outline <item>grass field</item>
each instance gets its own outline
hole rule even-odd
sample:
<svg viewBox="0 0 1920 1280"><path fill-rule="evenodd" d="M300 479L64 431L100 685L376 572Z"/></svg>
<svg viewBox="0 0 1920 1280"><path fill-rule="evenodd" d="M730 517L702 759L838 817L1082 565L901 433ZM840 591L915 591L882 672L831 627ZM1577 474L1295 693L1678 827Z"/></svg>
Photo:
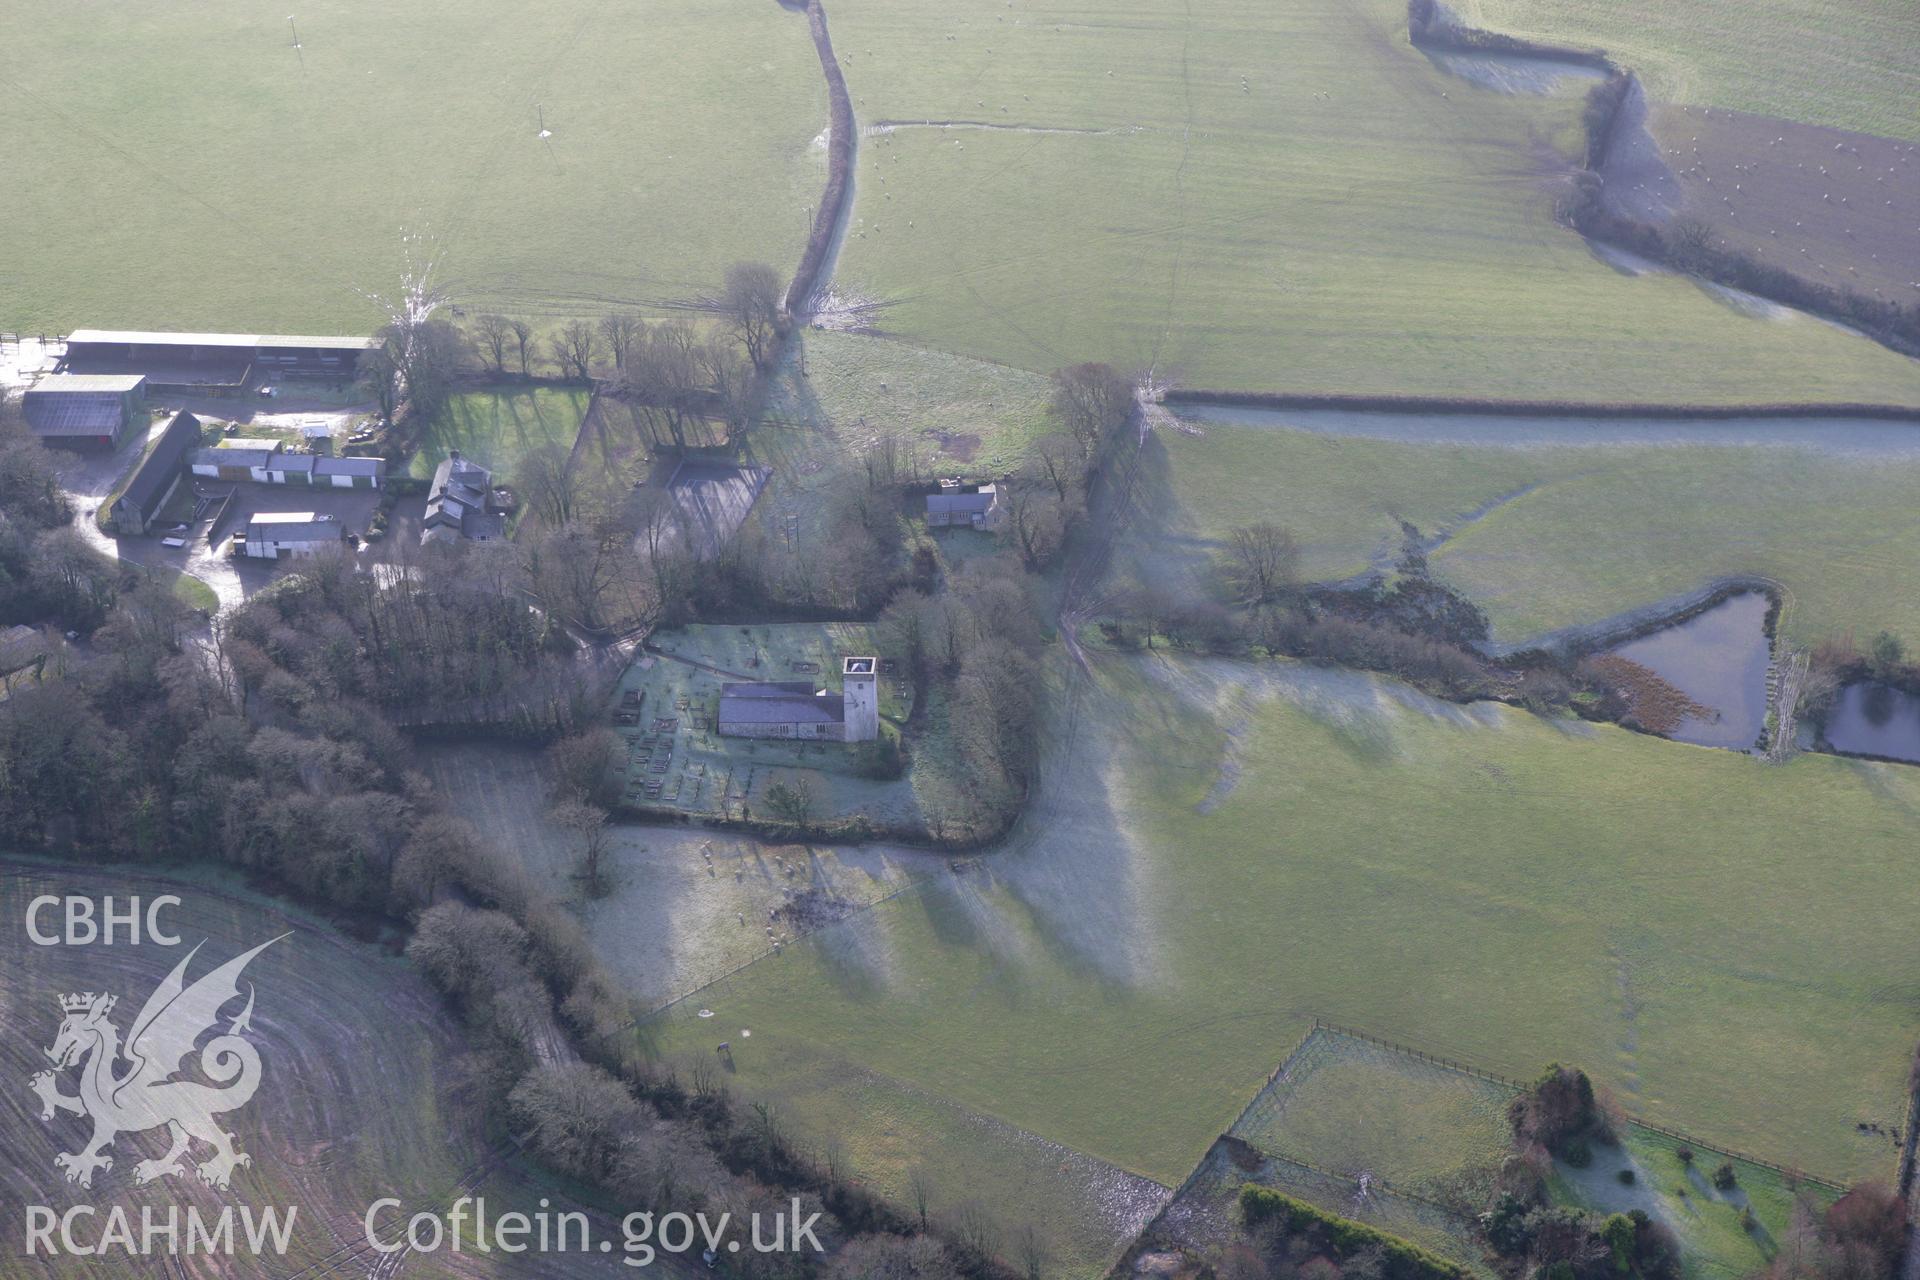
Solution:
<svg viewBox="0 0 1920 1280"><path fill-rule="evenodd" d="M1515 1092L1498 1083L1440 1066L1327 1029L1317 1028L1289 1060L1283 1077L1262 1090L1230 1132L1262 1150L1354 1178L1366 1172L1396 1188L1434 1199L1480 1190L1479 1201L1486 1202L1501 1160L1511 1151L1506 1110Z"/></svg>
<svg viewBox="0 0 1920 1280"><path fill-rule="evenodd" d="M1607 49L1617 61L1638 71L1656 98L1776 116L1920 141L1920 123L1911 107L1920 90L1920 68L1912 55L1920 43L1920 10L1902 0L1749 0L1734 13L1705 0L1654 3L1649 0L1466 0L1457 7L1473 21L1492 28Z"/></svg>
<svg viewBox="0 0 1920 1280"><path fill-rule="evenodd" d="M1246 1151L1221 1142L1211 1148L1155 1227L1150 1248L1178 1248L1200 1257L1218 1258L1223 1247L1245 1239L1237 1198L1248 1183L1258 1184L1366 1224L1454 1260L1475 1276L1492 1277L1495 1273L1485 1265L1484 1250L1474 1238L1469 1220L1431 1203L1376 1187L1363 1197L1354 1182L1265 1151L1258 1151L1259 1163L1249 1164Z"/></svg>
<svg viewBox="0 0 1920 1280"><path fill-rule="evenodd" d="M493 470L497 478L511 483L522 458L547 445L557 446L563 454L572 448L592 396L584 389L540 388L521 390L469 392L455 395L424 433L408 467L409 475L428 479L452 449Z"/></svg>
<svg viewBox="0 0 1920 1280"><path fill-rule="evenodd" d="M1614 730L1543 721L1503 707L1438 705L1387 682L1281 664L1257 666L1113 658L1067 702L1035 811L996 859L963 876L946 877L806 940L690 1000L754 1036L734 1042L742 1093L791 1090L790 1118L805 1127L804 1082L855 1070L898 1081L1171 1186L1183 1177L1317 1013L1518 1077L1553 1059L1582 1063L1634 1113L1833 1176L1886 1175L1896 1156L1888 1140L1855 1130L1856 1120L1898 1121L1918 998L1901 924L1920 904L1906 862L1920 791L1914 771L1815 756L1781 767ZM656 1052L694 1051L711 1037L701 1021L670 1015L648 1028ZM835 1135L850 1145L864 1139L858 1119Z"/></svg>
<svg viewBox="0 0 1920 1280"><path fill-rule="evenodd" d="M824 180L824 151L811 146L827 115L824 86L804 18L778 6L708 0L627 8L570 0L533 9L499 0L438 0L397 8L364 0L323 0L296 13L301 48L293 49L285 11L230 1L118 14L114 21L54 0L29 0L0 11L0 40L10 52L0 85L11 123L0 214L32 252L21 256L0 306L0 327L33 332L86 325L280 332L368 332L386 317L364 295L395 296L406 260L401 229L418 236L415 260L440 259L434 280L465 305L531 314L583 313L688 296L713 287L730 261L757 258L791 269ZM553 137L541 142L538 106Z"/></svg>
<svg viewBox="0 0 1920 1280"><path fill-rule="evenodd" d="M1781 398L1920 399L1920 368L1816 321L1750 319L1677 277L1630 277L1605 264L1551 218L1575 149L1577 98L1500 96L1445 74L1407 44L1401 0L1150 1L1088 9L1046 2L957 14L935 0L844 0L832 7L835 37L863 126L852 220L834 279L843 291L877 298L876 326L921 344L1041 371L1086 358L1161 372L1189 386L1714 401Z"/></svg>
<svg viewBox="0 0 1920 1280"><path fill-rule="evenodd" d="M1920 441L1898 424L1719 427L1708 423L1647 428L1642 442L1551 445L1474 442L1501 423L1408 417L1390 439L1347 434L1385 419L1277 414L1201 421L1202 437L1159 431L1147 446L1148 523L1139 531L1148 565L1175 572L1218 547L1230 528L1265 518L1292 529L1304 547L1303 574L1318 579L1346 577L1399 555L1402 518L1429 536L1451 534L1430 556L1432 567L1487 610L1498 641L1517 642L1650 605L1735 573L1768 576L1787 584L1797 601L1787 620L1788 639L1801 645L1852 629L1863 639L1881 629L1920 637L1920 517L1909 497L1920 480ZM1610 425L1508 424L1520 440L1606 438ZM1766 438L1786 430L1797 445L1675 444L1686 439ZM1824 433L1834 442L1830 450L1811 447Z"/></svg>
<svg viewBox="0 0 1920 1280"><path fill-rule="evenodd" d="M805 330L776 383L769 414L777 420L832 434L842 447L858 447L877 436L890 435L899 440L923 474L994 478L1019 466L1028 444L1051 429L1047 408L1050 386L1047 379L1028 370L960 357L871 336Z"/></svg>

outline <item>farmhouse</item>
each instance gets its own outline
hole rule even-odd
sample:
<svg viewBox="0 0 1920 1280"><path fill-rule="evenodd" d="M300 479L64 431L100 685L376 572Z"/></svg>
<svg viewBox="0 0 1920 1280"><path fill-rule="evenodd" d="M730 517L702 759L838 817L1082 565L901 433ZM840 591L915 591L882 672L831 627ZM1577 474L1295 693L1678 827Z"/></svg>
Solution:
<svg viewBox="0 0 1920 1280"><path fill-rule="evenodd" d="M878 736L877 659L872 657L849 657L843 660L843 691L839 694L815 689L810 681L729 683L722 686L717 726L723 736L856 742L873 740Z"/></svg>
<svg viewBox="0 0 1920 1280"><path fill-rule="evenodd" d="M334 515L319 515L309 512L262 512L251 516L244 532L243 548L246 555L257 558L285 560L309 557L328 547L338 547L343 541L344 527Z"/></svg>
<svg viewBox="0 0 1920 1280"><path fill-rule="evenodd" d="M79 329L70 334L60 372L83 374L144 375L152 390L203 394L240 391L257 377L351 379L357 375L360 358L377 343L370 337L285 335L256 335Z"/></svg>
<svg viewBox="0 0 1920 1280"><path fill-rule="evenodd" d="M145 378L139 375L103 375L53 374L38 381L22 398L22 411L30 431L45 445L77 449L112 449L118 445L130 426L144 415Z"/></svg>
<svg viewBox="0 0 1920 1280"><path fill-rule="evenodd" d="M967 527L990 530L998 526L1002 515L997 487L991 483L969 490L957 486L949 487L943 483L942 491L926 496L926 520L929 527Z"/></svg>
<svg viewBox="0 0 1920 1280"><path fill-rule="evenodd" d="M147 533L154 518L176 490L187 469L186 464L201 435L201 424L193 414L181 410L173 416L118 498L109 506L109 519L121 535L137 536Z"/></svg>
<svg viewBox="0 0 1920 1280"><path fill-rule="evenodd" d="M462 539L483 542L499 541L505 535L504 501L493 488L491 471L454 451L436 469L429 492L421 536L422 543L444 542Z"/></svg>

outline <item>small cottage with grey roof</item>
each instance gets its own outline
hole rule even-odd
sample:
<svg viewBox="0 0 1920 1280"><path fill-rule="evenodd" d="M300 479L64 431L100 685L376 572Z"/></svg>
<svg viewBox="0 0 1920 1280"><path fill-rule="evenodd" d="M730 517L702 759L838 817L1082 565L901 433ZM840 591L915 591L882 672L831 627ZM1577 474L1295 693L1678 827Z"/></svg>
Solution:
<svg viewBox="0 0 1920 1280"><path fill-rule="evenodd" d="M926 519L929 528L956 527L990 530L998 526L1001 515L998 490L992 483L969 490L943 486L942 491L926 496Z"/></svg>

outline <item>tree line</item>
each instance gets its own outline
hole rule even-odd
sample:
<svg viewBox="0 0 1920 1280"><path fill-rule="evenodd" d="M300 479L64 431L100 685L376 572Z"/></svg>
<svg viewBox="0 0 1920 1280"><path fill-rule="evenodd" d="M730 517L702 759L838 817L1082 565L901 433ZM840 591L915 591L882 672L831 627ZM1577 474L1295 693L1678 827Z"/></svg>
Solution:
<svg viewBox="0 0 1920 1280"><path fill-rule="evenodd" d="M686 447L694 425L709 418L718 418L737 434L749 430L790 323L782 308L780 276L770 265L742 262L727 269L718 293L697 299L687 310L713 318L705 327L684 318L650 322L631 310L568 320L547 333L525 318L483 312L465 330L443 309L394 320L376 333L376 345L360 362L360 386L388 422L402 417L430 422L462 377L475 373L497 379L552 377L581 384L601 383L643 409L642 420L657 442Z"/></svg>

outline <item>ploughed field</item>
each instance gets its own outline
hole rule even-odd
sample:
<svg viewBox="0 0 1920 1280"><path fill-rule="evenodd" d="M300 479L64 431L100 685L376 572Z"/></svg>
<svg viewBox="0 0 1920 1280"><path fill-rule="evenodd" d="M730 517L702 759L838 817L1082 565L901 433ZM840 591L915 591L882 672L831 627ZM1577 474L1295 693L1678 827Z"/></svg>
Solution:
<svg viewBox="0 0 1920 1280"><path fill-rule="evenodd" d="M437 259L434 281L471 308L582 315L709 292L735 259L796 262L824 177L824 153L811 145L827 112L824 85L804 18L778 6L707 0L637 10L566 0L533 8L500 0L437 0L398 8L365 0L334 0L297 12L298 50L285 15L229 0L102 14L52 0L27 0L0 9L0 41L9 51L0 86L10 122L0 214L25 237L0 308L0 329L60 332L82 325L277 332L366 332L387 317L365 295L398 296L409 249L416 266Z"/></svg>
<svg viewBox="0 0 1920 1280"><path fill-rule="evenodd" d="M1645 132L1615 135L1604 170L1608 195L1640 219L1671 225L1676 219L1704 224L1716 245L1729 248L1762 265L1783 270L1827 286L1912 306L1920 304L1920 144L1720 109L1654 103L1645 113Z"/></svg>
<svg viewBox="0 0 1920 1280"><path fill-rule="evenodd" d="M1806 755L1783 767L1603 727L1540 719L1504 706L1439 704L1390 681L1281 663L1252 665L1140 655L1096 658L1094 676L1065 689L1034 812L996 857L888 899L686 999L642 1028L640 1051L688 1062L730 1039L741 1093L773 1099L803 1137L840 1142L860 1176L901 1197L918 1167L999 1168L1002 1124L1168 1186L1179 1183L1317 1014L1517 1077L1554 1058L1583 1064L1633 1114L1837 1178L1887 1175L1897 1157L1889 1139L1857 1123L1899 1124L1916 997L1903 924L1920 904L1907 863L1920 776L1902 767ZM907 1100L931 1097L982 1116L968 1139L914 1126ZM947 1200L982 1199L1012 1228L1026 1220L1019 1198L976 1176ZM859 1105L817 1103L857 1087Z"/></svg>
<svg viewBox="0 0 1920 1280"><path fill-rule="evenodd" d="M1920 483L1920 431L1908 423L1832 420L1657 421L1253 411L1194 407L1184 411L1188 430L1157 430L1146 446L1133 573L1179 582L1222 547L1231 528L1265 519L1291 529L1302 545L1304 576L1332 580L1391 565L1403 546L1402 519L1421 530L1432 570L1487 611L1496 643L1517 645L1679 599L1727 576L1767 577L1784 584L1795 599L1783 622L1787 640L1802 646L1852 630L1863 639L1883 629L1920 637L1920 517L1910 497Z"/></svg>
<svg viewBox="0 0 1920 1280"><path fill-rule="evenodd" d="M1711 402L1886 399L1920 403L1920 369L1873 344L1806 317L1758 320L1678 277L1622 274L1554 221L1554 207L1581 150L1578 93L1519 97L1475 87L1410 47L1400 0L1158 1L1092 10L1045 3L957 10L930 0L838 0L829 9L860 125L854 199L833 279L836 292L871 299L868 324L924 345L1040 370L1094 357L1198 387Z"/></svg>

